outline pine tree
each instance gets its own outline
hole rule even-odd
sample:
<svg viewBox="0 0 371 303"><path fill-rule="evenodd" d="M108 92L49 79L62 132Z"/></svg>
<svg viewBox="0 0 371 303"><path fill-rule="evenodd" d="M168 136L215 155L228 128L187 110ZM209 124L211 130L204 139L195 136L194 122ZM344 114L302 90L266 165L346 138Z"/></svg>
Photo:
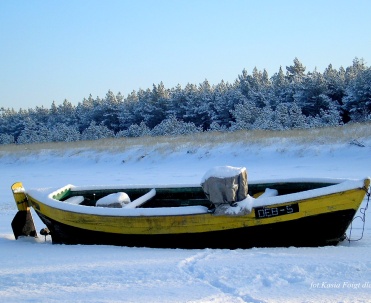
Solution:
<svg viewBox="0 0 371 303"><path fill-rule="evenodd" d="M263 108L258 108L258 113L254 122L252 126L253 129L257 129L270 130L276 129L276 127L274 119L274 112L271 107L268 105Z"/></svg>
<svg viewBox="0 0 371 303"><path fill-rule="evenodd" d="M237 104L234 110L231 110L231 113L235 120L232 124L230 128L230 130L253 129L253 126L256 120L260 113L260 109L252 102L250 100L246 100L243 104Z"/></svg>
<svg viewBox="0 0 371 303"><path fill-rule="evenodd" d="M327 87L327 91L326 95L331 99L332 103L337 106L339 111L341 115L342 121L344 124L350 120L348 113L342 108L343 104L343 99L345 95L345 71L342 67L337 70L332 67L332 64L329 65L325 70L323 74L324 79Z"/></svg>
<svg viewBox="0 0 371 303"><path fill-rule="evenodd" d="M316 71L308 75L302 84L301 89L297 93L295 99L297 103L301 108L304 115L314 117L320 113L320 109L327 110L332 102L330 98L327 95L327 84L322 74Z"/></svg>
<svg viewBox="0 0 371 303"><path fill-rule="evenodd" d="M360 73L366 70L366 65L363 59L360 59L356 57L353 61L353 64L347 68L346 67L345 76L345 83L348 84L355 79L358 75Z"/></svg>
<svg viewBox="0 0 371 303"><path fill-rule="evenodd" d="M184 91L183 98L184 102L180 103L181 113L183 113L183 117L184 121L189 122L194 122L195 124L199 122L199 117L197 112L197 108L199 104L198 89L196 85L188 83L185 88Z"/></svg>
<svg viewBox="0 0 371 303"><path fill-rule="evenodd" d="M15 142L14 136L6 133L0 133L0 144L14 144Z"/></svg>
<svg viewBox="0 0 371 303"><path fill-rule="evenodd" d="M172 115L176 117L178 119L185 119L186 117L186 109L185 111L186 97L185 91L179 83L176 87L170 90L169 97L168 107L167 111L166 116L170 116Z"/></svg>
<svg viewBox="0 0 371 303"><path fill-rule="evenodd" d="M118 118L119 124L119 128L122 132L123 131L127 129L132 125L137 124L139 124L143 119L141 115L136 115L136 110L135 110L138 106L138 96L136 91L132 91L123 101L119 106Z"/></svg>
<svg viewBox="0 0 371 303"><path fill-rule="evenodd" d="M30 118L28 118L24 123L24 127L17 139L17 143L20 144L36 143L49 142L51 141L51 133L47 127L44 124L35 122L35 121Z"/></svg>
<svg viewBox="0 0 371 303"><path fill-rule="evenodd" d="M50 137L51 141L58 142L70 142L79 141L81 136L77 126L69 125L68 125L64 123L56 123L51 129L50 133Z"/></svg>
<svg viewBox="0 0 371 303"><path fill-rule="evenodd" d="M180 120L179 120L174 116L170 116L152 129L151 134L151 135L156 136L184 135L189 134L200 132L202 131L202 127L197 127L194 123L190 122L184 122Z"/></svg>
<svg viewBox="0 0 371 303"><path fill-rule="evenodd" d="M90 93L88 99L84 98L82 102L79 102L75 110L78 121L77 123L80 132L87 128L94 119L93 115L94 115L95 100L94 99Z"/></svg>
<svg viewBox="0 0 371 303"><path fill-rule="evenodd" d="M272 87L271 85L270 103L273 108L276 108L279 104L283 103L287 103L292 101L292 96L287 93L289 93L288 88L289 83L283 72L282 67L279 67L279 72L273 75L271 79Z"/></svg>
<svg viewBox="0 0 371 303"><path fill-rule="evenodd" d="M144 122L141 122L138 126L138 124L131 124L127 130L123 130L117 133L116 136L117 137L140 137L147 136L151 135L151 131L148 127Z"/></svg>
<svg viewBox="0 0 371 303"><path fill-rule="evenodd" d="M51 128L56 124L60 123L68 125L76 125L78 121L76 114L76 108L66 99L65 99L62 104L63 105L56 106L54 100L48 114L48 116L46 124L47 127Z"/></svg>
<svg viewBox="0 0 371 303"><path fill-rule="evenodd" d="M297 59L299 58L295 58L294 61L294 65L286 67L287 72L286 76L290 82L300 82L305 78L305 74L304 73L306 69L306 67Z"/></svg>
<svg viewBox="0 0 371 303"><path fill-rule="evenodd" d="M120 131L119 130L120 126L120 122L119 118L120 114L120 106L122 101L120 101L121 97L122 97L120 93L118 96L120 98L117 98L111 90L109 90L106 95L105 99L103 99L101 107L101 109L103 113L103 118L101 122L102 123L108 128L114 132Z"/></svg>
<svg viewBox="0 0 371 303"><path fill-rule="evenodd" d="M99 124L99 125L94 121L92 121L88 128L87 128L82 132L81 136L81 140L96 140L104 138L113 138L114 136L114 132L106 127L103 123Z"/></svg>
<svg viewBox="0 0 371 303"><path fill-rule="evenodd" d="M354 122L360 122L367 121L371 120L371 67L362 71L359 71L355 77L350 81L346 89L346 95L344 98L344 104L343 108L348 111L350 116Z"/></svg>
<svg viewBox="0 0 371 303"><path fill-rule="evenodd" d="M242 93L235 85L231 85L227 84L224 91L219 91L218 86L216 86L215 91L214 111L213 112L212 120L213 128L210 124L210 129L215 128L217 124L222 129L231 127L232 123L235 122L235 117L231 114L238 104L244 104L247 100L245 96Z"/></svg>
<svg viewBox="0 0 371 303"><path fill-rule="evenodd" d="M342 125L341 116L337 106L333 103L330 103L330 105L328 109L321 109L318 115L317 115L313 118L309 120L311 127L335 126Z"/></svg>

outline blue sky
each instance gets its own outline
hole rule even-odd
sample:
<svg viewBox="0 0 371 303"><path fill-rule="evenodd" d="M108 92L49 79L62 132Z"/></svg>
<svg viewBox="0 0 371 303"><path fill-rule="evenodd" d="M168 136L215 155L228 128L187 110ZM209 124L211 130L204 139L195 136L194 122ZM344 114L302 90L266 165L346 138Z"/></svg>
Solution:
<svg viewBox="0 0 371 303"><path fill-rule="evenodd" d="M26 109L41 106L49 108L53 101L60 105L65 99L76 105L91 94L103 98L110 89L115 93L121 92L125 96L134 90L151 88L162 81L167 89L180 84L183 88L188 83L198 84L207 79L212 85L222 81L233 82L245 68L250 74L255 66L260 70L266 69L270 77L281 67L291 66L296 56L310 72L316 68L321 72L331 63L335 68L350 66L355 57L363 58L367 65L371 66L371 1L365 0L350 1L346 0L281 1L215 0L106 0L68 0L62 1L0 0L0 108Z"/></svg>

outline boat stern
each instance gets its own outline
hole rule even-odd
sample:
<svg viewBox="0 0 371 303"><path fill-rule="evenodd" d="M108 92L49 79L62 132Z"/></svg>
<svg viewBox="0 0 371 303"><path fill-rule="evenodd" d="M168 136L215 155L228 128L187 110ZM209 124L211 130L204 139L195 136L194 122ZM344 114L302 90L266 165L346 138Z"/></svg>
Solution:
<svg viewBox="0 0 371 303"><path fill-rule="evenodd" d="M32 216L25 191L22 182L15 182L11 187L13 194L14 199L18 209L18 211L13 219L11 223L12 228L15 239L17 239L22 236L29 237L37 237L37 234Z"/></svg>

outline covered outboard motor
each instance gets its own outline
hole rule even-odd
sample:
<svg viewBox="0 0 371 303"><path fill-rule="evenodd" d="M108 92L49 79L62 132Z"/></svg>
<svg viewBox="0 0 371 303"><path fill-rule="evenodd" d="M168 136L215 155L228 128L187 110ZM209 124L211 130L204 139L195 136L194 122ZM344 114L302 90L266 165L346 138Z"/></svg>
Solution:
<svg viewBox="0 0 371 303"><path fill-rule="evenodd" d="M215 167L206 172L206 173L202 179L201 185L207 197L211 202L217 206L221 204L228 204L232 205L236 202L244 200L248 195L247 172L245 167L240 168L236 167L226 166L222 166L218 167Z"/></svg>

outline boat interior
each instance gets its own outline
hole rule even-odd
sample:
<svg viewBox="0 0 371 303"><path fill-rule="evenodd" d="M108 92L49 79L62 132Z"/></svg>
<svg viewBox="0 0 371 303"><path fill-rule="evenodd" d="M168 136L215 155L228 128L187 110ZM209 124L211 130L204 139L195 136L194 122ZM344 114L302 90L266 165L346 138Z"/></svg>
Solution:
<svg viewBox="0 0 371 303"><path fill-rule="evenodd" d="M151 196L136 207L148 208L169 207L191 206L200 205L210 208L214 205L208 199L201 186L185 187L155 187L155 194ZM80 189L77 187L71 189L56 197L57 200L69 202L67 201L74 197L78 197L81 199L78 204L88 206L96 206L96 202L100 199L108 195L120 192L125 192L130 198L132 202L138 199L153 191L153 187L133 188L118 188ZM278 195L283 195L305 191L330 186L338 183L314 182L274 182L270 183L248 184L248 191L249 195L256 198L263 194L267 188L275 190Z"/></svg>

